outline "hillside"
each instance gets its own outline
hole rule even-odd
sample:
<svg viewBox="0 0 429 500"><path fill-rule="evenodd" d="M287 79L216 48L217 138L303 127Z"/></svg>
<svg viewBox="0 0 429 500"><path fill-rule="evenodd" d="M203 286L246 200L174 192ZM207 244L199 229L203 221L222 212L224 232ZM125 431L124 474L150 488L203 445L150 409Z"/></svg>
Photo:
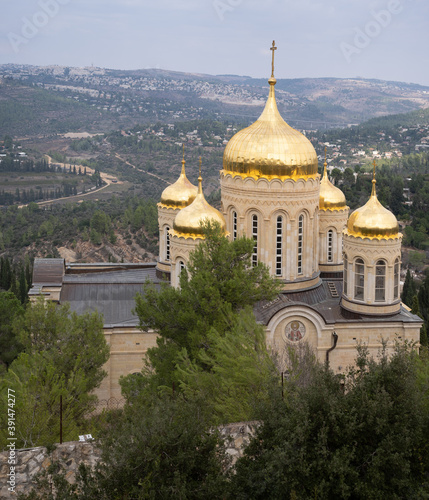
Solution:
<svg viewBox="0 0 429 500"><path fill-rule="evenodd" d="M171 123L187 120L219 120L245 126L257 118L263 108L267 94L267 80L233 75L206 75L174 72L163 70L145 70L123 71L95 68L38 67L14 65L0 65L0 72L0 125L0 135L30 136L40 134L76 131L90 131L105 132L113 129L130 127L138 123ZM279 79L276 87L278 107L290 125L303 129L325 129L360 123L366 120L388 114L397 114L429 107L429 88L407 83L360 79L318 78Z"/></svg>

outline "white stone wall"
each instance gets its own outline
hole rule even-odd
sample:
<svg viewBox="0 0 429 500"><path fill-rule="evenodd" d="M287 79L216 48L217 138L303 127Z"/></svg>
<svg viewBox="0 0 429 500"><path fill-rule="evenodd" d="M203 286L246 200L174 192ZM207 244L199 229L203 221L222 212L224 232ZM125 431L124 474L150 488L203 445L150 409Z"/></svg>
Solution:
<svg viewBox="0 0 429 500"><path fill-rule="evenodd" d="M343 246L344 256L347 256L347 291L343 293L343 299L342 304L346 309L367 314L379 314L377 315L390 314L399 311L400 305L400 301L399 297L394 298L394 266L396 261L401 259L401 245L402 237L401 233L397 238L391 239L374 239L355 237L349 234L345 231L343 237ZM386 263L386 275L385 286L386 294L385 301L381 302L375 300L375 278L376 264L380 259ZM355 292L355 263L358 258L362 259L365 265L364 284L364 300L358 300L354 298Z"/></svg>
<svg viewBox="0 0 429 500"><path fill-rule="evenodd" d="M227 224L227 231L232 235L232 213L236 211L238 219L238 234L252 238L252 215L258 215L258 260L268 265L272 275L276 276L276 224L278 216L282 216L284 226L282 256L282 274L278 278L288 282L296 282L295 288L308 288L307 280L313 280L318 271L319 201L320 177L296 180L288 179L283 181L276 179L269 180L262 178L257 180L250 177L244 179L238 175L234 177L221 171L220 181L221 189L222 208ZM304 216L303 266L301 275L298 272L298 227L300 214Z"/></svg>
<svg viewBox="0 0 429 500"><path fill-rule="evenodd" d="M343 210L319 210L319 266L322 271L342 271L343 255L342 247L343 245L343 237L342 233L346 226L349 211L348 207ZM329 230L333 230L333 256L332 261L328 261L328 234Z"/></svg>

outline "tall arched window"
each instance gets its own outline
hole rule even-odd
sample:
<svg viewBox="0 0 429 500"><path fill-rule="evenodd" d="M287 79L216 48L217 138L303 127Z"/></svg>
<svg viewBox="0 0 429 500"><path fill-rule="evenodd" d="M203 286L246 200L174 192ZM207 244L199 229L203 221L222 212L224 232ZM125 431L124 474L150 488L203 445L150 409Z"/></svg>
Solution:
<svg viewBox="0 0 429 500"><path fill-rule="evenodd" d="M303 268L302 264L303 260L303 246L304 224L304 216L300 214L298 221L298 245L297 252L298 250L297 261L297 269L298 275L303 274Z"/></svg>
<svg viewBox="0 0 429 500"><path fill-rule="evenodd" d="M184 261L179 261L179 276L181 272L181 271L185 269L185 265Z"/></svg>
<svg viewBox="0 0 429 500"><path fill-rule="evenodd" d="M238 231L237 232L238 227L237 222L237 214L234 210L232 213L232 234L233 240L236 240Z"/></svg>
<svg viewBox="0 0 429 500"><path fill-rule="evenodd" d="M283 218L280 216L277 217L276 232L276 275L281 277L282 273L282 264L283 242Z"/></svg>
<svg viewBox="0 0 429 500"><path fill-rule="evenodd" d="M400 262L398 257L395 261L394 266L394 292L393 296L394 300L398 299L399 297L399 291L400 271Z"/></svg>
<svg viewBox="0 0 429 500"><path fill-rule="evenodd" d="M257 215L253 215L252 218L252 235L254 242L253 252L252 257L252 266L256 266L258 262L258 219Z"/></svg>
<svg viewBox="0 0 429 500"><path fill-rule="evenodd" d="M380 259L376 264L375 287L375 301L385 301L385 294L386 272L386 263Z"/></svg>
<svg viewBox="0 0 429 500"><path fill-rule="evenodd" d="M327 234L327 260L328 262L332 262L333 260L333 230L329 230Z"/></svg>
<svg viewBox="0 0 429 500"><path fill-rule="evenodd" d="M167 226L165 230L166 246L166 260L169 261L170 259L170 238L169 234L170 228L168 227Z"/></svg>
<svg viewBox="0 0 429 500"><path fill-rule="evenodd" d="M343 259L344 264L343 281L343 291L346 296L348 292L348 259L346 254L344 254Z"/></svg>
<svg viewBox="0 0 429 500"><path fill-rule="evenodd" d="M358 300L364 300L365 273L365 267L363 259L358 258L355 262L355 289L354 298Z"/></svg>

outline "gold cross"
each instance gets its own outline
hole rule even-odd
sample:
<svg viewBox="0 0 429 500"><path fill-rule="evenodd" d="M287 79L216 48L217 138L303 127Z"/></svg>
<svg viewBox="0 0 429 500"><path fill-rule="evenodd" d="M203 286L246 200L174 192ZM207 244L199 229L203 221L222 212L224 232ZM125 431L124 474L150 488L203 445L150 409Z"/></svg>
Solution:
<svg viewBox="0 0 429 500"><path fill-rule="evenodd" d="M374 158L373 165L373 179L375 179L376 171L376 161Z"/></svg>
<svg viewBox="0 0 429 500"><path fill-rule="evenodd" d="M199 160L199 175L201 178L201 171L202 159L200 155Z"/></svg>
<svg viewBox="0 0 429 500"><path fill-rule="evenodd" d="M275 50L277 50L277 47L275 46L275 42L273 39L272 46L270 49L272 52L272 72L271 77L274 78L274 58Z"/></svg>

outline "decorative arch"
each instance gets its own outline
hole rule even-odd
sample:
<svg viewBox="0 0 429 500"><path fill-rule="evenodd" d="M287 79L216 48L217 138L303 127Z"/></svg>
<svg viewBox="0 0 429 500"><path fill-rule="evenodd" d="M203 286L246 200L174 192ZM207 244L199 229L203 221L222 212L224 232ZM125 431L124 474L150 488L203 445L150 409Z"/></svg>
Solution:
<svg viewBox="0 0 429 500"><path fill-rule="evenodd" d="M327 326L321 315L315 310L307 306L299 306L295 304L291 304L276 312L270 319L266 327L266 334L267 344L272 346L274 343L274 336L277 329L281 322L289 319L291 320L299 316L303 317L313 324L315 327L317 335L317 339L321 338L323 329Z"/></svg>

